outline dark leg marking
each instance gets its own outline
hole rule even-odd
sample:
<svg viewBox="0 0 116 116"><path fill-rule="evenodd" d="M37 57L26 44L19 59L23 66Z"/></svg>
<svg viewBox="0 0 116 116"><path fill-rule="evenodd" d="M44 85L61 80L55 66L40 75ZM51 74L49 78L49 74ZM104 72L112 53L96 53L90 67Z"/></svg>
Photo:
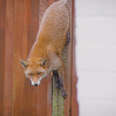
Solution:
<svg viewBox="0 0 116 116"><path fill-rule="evenodd" d="M53 78L55 78L56 88L57 88L62 91L61 92L61 93L64 98L64 100L67 96L67 94L65 90L64 89L63 81L61 77L59 77L58 71L54 70L56 71L53 71Z"/></svg>
<svg viewBox="0 0 116 116"><path fill-rule="evenodd" d="M66 39L67 37L65 46L67 46L69 44L70 40L70 32L68 30L66 37Z"/></svg>

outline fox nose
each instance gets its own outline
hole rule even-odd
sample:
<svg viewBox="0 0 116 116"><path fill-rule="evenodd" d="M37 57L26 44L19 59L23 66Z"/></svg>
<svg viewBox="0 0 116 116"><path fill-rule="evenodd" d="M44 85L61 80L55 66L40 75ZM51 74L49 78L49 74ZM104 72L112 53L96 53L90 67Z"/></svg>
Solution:
<svg viewBox="0 0 116 116"><path fill-rule="evenodd" d="M34 86L39 86L40 85L40 81L39 80L36 82L35 82L31 80L31 85Z"/></svg>
<svg viewBox="0 0 116 116"><path fill-rule="evenodd" d="M37 87L39 85L36 83L33 85Z"/></svg>

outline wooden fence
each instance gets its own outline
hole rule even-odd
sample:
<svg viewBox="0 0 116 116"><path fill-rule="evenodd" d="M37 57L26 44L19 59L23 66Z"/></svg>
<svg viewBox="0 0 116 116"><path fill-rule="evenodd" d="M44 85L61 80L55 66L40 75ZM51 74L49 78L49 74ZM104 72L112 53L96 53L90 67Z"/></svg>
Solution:
<svg viewBox="0 0 116 116"><path fill-rule="evenodd" d="M52 83L51 78L46 78L48 79L43 80L41 86L36 88L31 86L29 81L25 78L23 70L19 63L20 58L21 59L26 59L30 49L32 46L35 40L37 32L39 28L39 23L41 20L42 15L47 7L53 2L56 0L0 0L0 116L52 116L53 114L53 99L52 87ZM64 102L64 112L65 116L78 116L78 106L76 98L77 98L76 93L76 83L77 81L75 69L74 48L75 44L74 35L74 0L70 0L69 5L71 9L70 10L72 16L71 19L71 40L68 52L68 73L67 78L65 79L68 95L67 99ZM56 116L60 116L57 113Z"/></svg>

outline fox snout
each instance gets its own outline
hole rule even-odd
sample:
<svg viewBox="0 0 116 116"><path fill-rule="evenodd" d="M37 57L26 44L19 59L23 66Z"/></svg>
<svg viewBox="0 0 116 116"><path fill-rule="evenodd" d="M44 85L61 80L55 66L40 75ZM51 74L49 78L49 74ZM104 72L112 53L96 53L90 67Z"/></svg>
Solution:
<svg viewBox="0 0 116 116"><path fill-rule="evenodd" d="M35 83L32 79L31 81L31 85L34 86L39 86L40 85L40 81L39 80L36 82Z"/></svg>
<svg viewBox="0 0 116 116"><path fill-rule="evenodd" d="M36 79L36 80L31 79L31 85L34 86L39 86L40 84L40 79Z"/></svg>

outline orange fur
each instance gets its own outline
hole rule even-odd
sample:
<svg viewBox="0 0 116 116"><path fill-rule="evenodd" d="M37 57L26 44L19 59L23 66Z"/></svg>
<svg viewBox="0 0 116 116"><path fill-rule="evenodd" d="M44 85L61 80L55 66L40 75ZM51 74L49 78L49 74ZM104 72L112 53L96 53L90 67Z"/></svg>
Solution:
<svg viewBox="0 0 116 116"><path fill-rule="evenodd" d="M69 28L69 14L68 10L66 6L66 0L60 0L60 1L53 3L45 12L41 22L39 31L35 42L30 52L29 56L27 60L27 66L25 69L25 71L29 72L30 70L33 74L34 73L32 76L37 77L41 77L41 75L35 75L35 71L36 73L38 69L39 72L41 72L41 70L45 70L45 73L42 73L47 75L54 70L58 70L63 67L63 62L61 58L61 55L65 45L66 41L66 35ZM40 64L45 61L46 59L46 63L43 65ZM41 69L40 68L41 66Z"/></svg>

